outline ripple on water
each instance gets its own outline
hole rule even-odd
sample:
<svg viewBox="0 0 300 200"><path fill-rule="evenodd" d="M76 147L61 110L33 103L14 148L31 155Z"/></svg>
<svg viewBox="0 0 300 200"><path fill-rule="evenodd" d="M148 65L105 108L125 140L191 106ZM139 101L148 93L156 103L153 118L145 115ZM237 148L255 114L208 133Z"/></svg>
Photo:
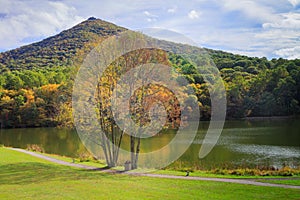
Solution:
<svg viewBox="0 0 300 200"><path fill-rule="evenodd" d="M233 144L228 146L228 148L232 151L233 151L246 154L250 154L258 156L262 156L265 158L275 157L283 159L290 158L296 158L300 159L300 147L278 146L266 145L246 144Z"/></svg>

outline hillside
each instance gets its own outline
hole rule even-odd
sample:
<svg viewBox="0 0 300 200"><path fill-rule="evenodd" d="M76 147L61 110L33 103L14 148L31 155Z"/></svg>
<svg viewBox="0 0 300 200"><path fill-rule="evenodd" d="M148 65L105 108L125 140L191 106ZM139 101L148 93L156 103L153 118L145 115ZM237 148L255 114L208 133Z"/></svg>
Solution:
<svg viewBox="0 0 300 200"><path fill-rule="evenodd" d="M87 20L77 25L54 36L45 39L39 42L28 45L9 51L0 54L0 71L12 70L29 69L42 67L65 66L69 66L81 61L84 56L104 38L113 35L115 35L119 32L126 30L126 29L104 21L92 17Z"/></svg>
<svg viewBox="0 0 300 200"><path fill-rule="evenodd" d="M0 73L7 71L30 69L47 67L66 66L72 66L77 64L81 64L82 60L91 49L101 42L105 38L114 35L127 29L105 21L91 17L90 18L73 27L58 34L38 42L17 48L6 52L0 53ZM247 59L248 57L210 49L204 49L215 59L222 58L222 59L226 58L236 60ZM163 42L168 46L175 44L168 42ZM196 52L200 49L195 48L191 48ZM219 68L223 68L220 64ZM179 46L183 46L178 44L177 44Z"/></svg>
<svg viewBox="0 0 300 200"><path fill-rule="evenodd" d="M0 126L4 128L13 127L65 126L72 126L72 120L71 97L74 78L78 68L88 52L106 38L126 30L126 29L99 19L91 18L81 23L56 35L33 44L28 45L9 51L0 53ZM250 57L209 49L205 49L209 54L220 71L226 88L227 96L227 118L238 118L264 116L275 116L300 115L300 60L273 59L269 61L265 58ZM199 102L201 113L201 119L210 120L210 96L207 89L207 85L192 64L182 57L172 54L167 54L166 60L182 75L176 78L179 83L182 78L188 79L188 85L184 85L184 91L194 89L196 96ZM159 41L164 45L176 50L187 49L191 52L191 56L201 59L198 54L204 50L186 45L172 43L164 41Z"/></svg>

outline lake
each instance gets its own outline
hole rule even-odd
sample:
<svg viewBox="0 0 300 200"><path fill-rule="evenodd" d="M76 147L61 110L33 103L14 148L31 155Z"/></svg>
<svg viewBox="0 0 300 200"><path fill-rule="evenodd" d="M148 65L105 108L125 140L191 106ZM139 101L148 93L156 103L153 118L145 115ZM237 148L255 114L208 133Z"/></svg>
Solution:
<svg viewBox="0 0 300 200"><path fill-rule="evenodd" d="M197 157L201 146L201 142L206 132L209 122L200 122L198 133L193 143L185 153L176 161L176 165L182 165L183 167L194 166L203 169L209 169L219 167L234 167L238 166L243 167L268 166L281 167L286 164L293 167L300 166L300 119L273 119L271 120L253 120L227 121L221 136L217 144L207 157L201 160ZM26 148L28 144L37 144L43 147L45 152L49 153L75 157L81 152L86 151L80 140L75 130L51 128L28 128L24 129L0 129L0 144L13 147ZM159 148L167 144L174 136L177 133L173 131L166 131L165 133L148 139L143 139L141 146L143 152L149 152ZM123 145L129 144L129 139L125 137Z"/></svg>

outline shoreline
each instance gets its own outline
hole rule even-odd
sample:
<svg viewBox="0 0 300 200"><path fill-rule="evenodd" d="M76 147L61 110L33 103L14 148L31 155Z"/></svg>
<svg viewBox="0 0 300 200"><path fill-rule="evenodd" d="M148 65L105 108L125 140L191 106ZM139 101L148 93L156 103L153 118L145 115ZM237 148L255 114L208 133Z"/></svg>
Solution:
<svg viewBox="0 0 300 200"><path fill-rule="evenodd" d="M292 116L267 116L251 117L247 117L239 119L237 120L247 120L251 121L258 120L281 120L292 119L296 119L300 117L298 116L290 115Z"/></svg>
<svg viewBox="0 0 300 200"><path fill-rule="evenodd" d="M298 115L291 115L289 116L261 116L253 117L235 118L227 118L226 117L225 122L230 121L252 121L269 120L279 120L296 119L300 119L300 116ZM51 128L66 129L73 130L71 129L76 129L75 127L71 127L55 126L38 126L30 127L32 126L26 127L27 126L23 126L21 127L0 127L0 130L11 129L22 129L33 128L31 129L40 128ZM209 120L199 120L199 122L205 122L209 123L211 121ZM192 120L191 122L193 122Z"/></svg>

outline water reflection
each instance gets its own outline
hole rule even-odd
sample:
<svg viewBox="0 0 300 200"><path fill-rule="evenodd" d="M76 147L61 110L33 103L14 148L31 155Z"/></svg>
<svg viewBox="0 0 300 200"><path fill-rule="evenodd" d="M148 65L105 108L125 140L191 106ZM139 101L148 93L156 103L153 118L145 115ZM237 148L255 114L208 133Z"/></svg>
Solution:
<svg viewBox="0 0 300 200"><path fill-rule="evenodd" d="M185 166L197 166L200 168L208 168L221 167L225 165L255 166L260 165L271 165L277 167L284 165L300 166L300 126L299 119L289 119L287 120L251 121L228 121L217 144L211 153L205 158L201 160L197 157L208 126L208 122L201 122L198 133L193 143L176 164L180 163ZM26 148L28 144L38 144L42 146L47 153L57 154L74 157L78 156L82 152L86 150L74 130L51 128L29 128L27 129L2 129L0 132L0 144L13 147ZM144 153L157 150L168 144L174 137L177 131L166 131L154 137L146 139L142 139L141 152ZM121 146L125 149L129 150L129 137L125 137ZM162 159L170 153L173 149L167 149L161 154L161 158L155 159L158 161ZM122 163L126 160L120 156L120 162ZM144 162L154 162L152 160ZM180 148L180 142L177 147ZM183 139L182 143L186 143Z"/></svg>

